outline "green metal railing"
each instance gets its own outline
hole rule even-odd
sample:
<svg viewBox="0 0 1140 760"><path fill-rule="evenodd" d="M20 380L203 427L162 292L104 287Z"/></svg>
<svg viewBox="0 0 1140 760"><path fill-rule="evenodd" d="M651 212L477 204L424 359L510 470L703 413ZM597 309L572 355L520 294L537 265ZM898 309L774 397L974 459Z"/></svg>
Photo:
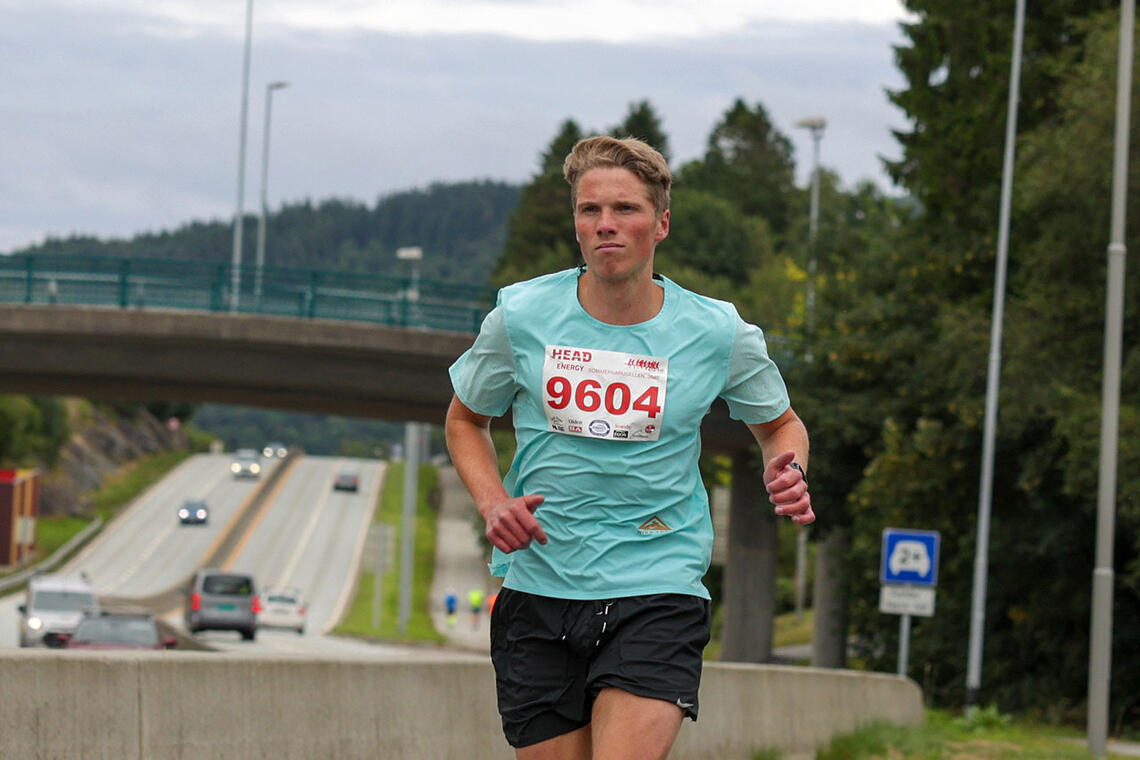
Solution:
<svg viewBox="0 0 1140 760"><path fill-rule="evenodd" d="M67 255L0 256L0 303L96 305L128 308L186 309L370 322L385 325L476 333L494 298L492 289L431 280L341 271L293 268L242 266L237 294L233 289L233 269L230 265L195 261Z"/></svg>

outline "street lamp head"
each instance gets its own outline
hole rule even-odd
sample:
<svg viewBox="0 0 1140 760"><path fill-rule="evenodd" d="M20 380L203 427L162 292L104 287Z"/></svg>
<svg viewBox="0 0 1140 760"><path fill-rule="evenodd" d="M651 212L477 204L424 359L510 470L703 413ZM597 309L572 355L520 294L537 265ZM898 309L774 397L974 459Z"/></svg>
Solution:
<svg viewBox="0 0 1140 760"><path fill-rule="evenodd" d="M410 260L417 261L422 259L423 255L422 249L417 246L410 246L397 248L396 253L398 259L405 260Z"/></svg>
<svg viewBox="0 0 1140 760"><path fill-rule="evenodd" d="M809 129L813 131L821 131L825 128L827 123L825 118L821 116L814 117L807 117L800 119L795 122L795 126Z"/></svg>
<svg viewBox="0 0 1140 760"><path fill-rule="evenodd" d="M267 90L274 90L283 88L287 87L289 83L285 81L275 81L267 84Z"/></svg>

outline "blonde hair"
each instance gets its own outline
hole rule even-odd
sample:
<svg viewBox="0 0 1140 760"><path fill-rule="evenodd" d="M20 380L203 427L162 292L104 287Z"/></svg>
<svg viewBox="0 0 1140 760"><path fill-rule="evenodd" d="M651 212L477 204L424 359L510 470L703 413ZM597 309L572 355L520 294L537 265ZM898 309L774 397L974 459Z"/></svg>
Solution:
<svg viewBox="0 0 1140 760"><path fill-rule="evenodd" d="M671 173L662 154L645 142L636 138L619 139L607 136L596 136L580 140L573 148L564 161L563 169L564 177L570 185L572 208L576 206L578 182L585 173L596 168L623 168L629 170L645 184L650 199L659 218L669 207L670 201Z"/></svg>

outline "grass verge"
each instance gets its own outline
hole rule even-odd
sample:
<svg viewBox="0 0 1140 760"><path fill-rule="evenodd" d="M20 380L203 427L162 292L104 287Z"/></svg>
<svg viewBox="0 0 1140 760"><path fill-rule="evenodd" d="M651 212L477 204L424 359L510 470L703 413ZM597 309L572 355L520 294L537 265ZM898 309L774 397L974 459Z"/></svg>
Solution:
<svg viewBox="0 0 1140 760"><path fill-rule="evenodd" d="M1087 760L1089 756L1082 738L1060 728L1017 721L991 707L978 710L970 717L955 717L944 711L929 709L923 726L905 727L882 724L869 725L856 732L835 738L828 747L817 752L815 760L859 760L877 758L896 760ZM755 756L756 760L773 757L769 753ZM1123 756L1109 753L1108 758L1123 760Z"/></svg>
<svg viewBox="0 0 1140 760"><path fill-rule="evenodd" d="M393 548L386 564L388 568L381 577L381 597L379 626L374 626L373 601L377 575L370 569L362 569L353 601L345 616L332 632L362 638L425 643L443 643L446 639L436 631L430 618L430 593L434 572L437 526L437 511L431 502L431 496L437 489L437 470L431 465L422 465L419 472L414 545L412 600L406 631L402 634L398 628L403 479L404 462L391 462L386 467L375 522L384 523L394 539L388 545Z"/></svg>
<svg viewBox="0 0 1140 760"><path fill-rule="evenodd" d="M192 451L180 450L166 452L137 460L107 479L100 488L89 495L93 507L96 513L107 522L121 509L132 501L151 485L158 482L170 471L194 454Z"/></svg>

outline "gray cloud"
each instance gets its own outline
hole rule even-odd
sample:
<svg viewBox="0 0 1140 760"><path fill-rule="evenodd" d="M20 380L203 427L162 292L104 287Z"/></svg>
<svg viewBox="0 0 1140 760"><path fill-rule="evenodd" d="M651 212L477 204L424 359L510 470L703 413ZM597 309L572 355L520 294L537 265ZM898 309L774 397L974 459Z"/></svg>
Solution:
<svg viewBox="0 0 1140 760"><path fill-rule="evenodd" d="M890 26L768 24L736 35L664 44L539 43L487 36L401 36L373 33L324 33L255 28L250 94L245 207L257 208L265 83L283 78L291 87L274 94L269 203L338 196L372 202L380 195L437 181L489 177L524 182L561 122L571 117L586 129L603 129L621 120L630 102L647 98L657 109L671 138L676 164L699 156L710 128L736 97L762 104L797 146L801 181L806 181L811 143L792 123L801 116L823 114L829 119L821 160L849 184L865 178L887 184L877 156L898 154L890 129L901 127L904 118L886 100L883 88L901 86L890 51L899 34ZM242 41L202 32L192 34L140 17L86 10L38 12L34 8L8 12L0 34L0 214L0 251L75 232L111 236L174 227L191 219L232 217L236 197Z"/></svg>

